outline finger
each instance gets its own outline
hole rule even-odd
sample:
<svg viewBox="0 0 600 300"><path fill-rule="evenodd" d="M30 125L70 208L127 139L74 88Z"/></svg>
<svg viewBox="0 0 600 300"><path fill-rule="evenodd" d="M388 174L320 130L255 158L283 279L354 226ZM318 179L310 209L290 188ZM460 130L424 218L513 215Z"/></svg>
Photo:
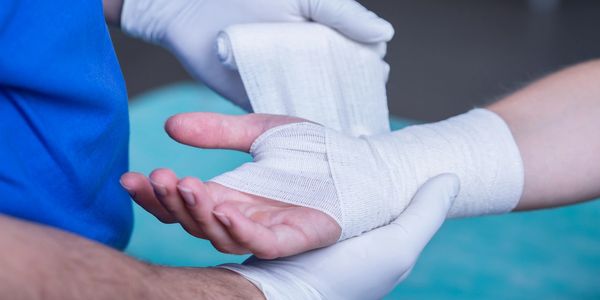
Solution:
<svg viewBox="0 0 600 300"><path fill-rule="evenodd" d="M198 228L200 229L219 251L234 254L244 254L249 253L249 250L238 245L230 236L223 224L218 221L212 213L216 203L214 193L210 193L208 185L195 178L188 177L179 181L177 187L181 195L185 202L185 208Z"/></svg>
<svg viewBox="0 0 600 300"><path fill-rule="evenodd" d="M155 196L154 191L148 179L142 174L134 172L128 172L121 176L120 183L128 192L133 200L144 209L156 217L160 221L164 223L173 223L177 221L162 205Z"/></svg>
<svg viewBox="0 0 600 300"><path fill-rule="evenodd" d="M304 0L303 11L305 17L337 30L344 35L359 42L366 43L376 43L387 42L391 40L394 34L394 30L392 25L354 0Z"/></svg>
<svg viewBox="0 0 600 300"><path fill-rule="evenodd" d="M270 229L250 219L235 206L230 203L225 203L216 207L213 213L227 229L232 238L241 246L247 249L259 258L266 259L273 259L282 256L279 250L279 242L276 234Z"/></svg>
<svg viewBox="0 0 600 300"><path fill-rule="evenodd" d="M206 148L232 149L247 152L255 139L267 130L280 125L304 121L303 119L292 117L275 115L259 114L250 114L239 116L235 116L212 113L184 113L169 118L165 125L165 129L170 136L175 140L181 143L197 147Z"/></svg>
<svg viewBox="0 0 600 300"><path fill-rule="evenodd" d="M185 208L182 199L179 194L177 188L178 179L172 171L167 169L157 169L152 172L149 177L156 197L162 205L188 233L200 238L206 238L205 234L200 230Z"/></svg>
<svg viewBox="0 0 600 300"><path fill-rule="evenodd" d="M433 236L439 229L443 223L452 204L460 189L460 183L458 177L453 174L441 174L427 181L417 192L407 208L391 225L402 230L402 233L407 235L410 239L410 243L401 247L410 247L419 254Z"/></svg>

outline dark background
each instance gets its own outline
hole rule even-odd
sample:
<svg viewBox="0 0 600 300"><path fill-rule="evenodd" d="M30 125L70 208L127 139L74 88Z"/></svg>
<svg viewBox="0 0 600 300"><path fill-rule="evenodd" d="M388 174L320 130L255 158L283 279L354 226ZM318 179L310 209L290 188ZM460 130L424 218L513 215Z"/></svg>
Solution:
<svg viewBox="0 0 600 300"><path fill-rule="evenodd" d="M567 1L553 0L458 0L454 1L432 0L365 0L360 2L394 24L396 36L389 46L387 60L393 69L388 84L389 105L392 113L399 116L428 121L438 120L491 101L547 73L577 62L600 57L600 1L571 0ZM125 75L130 96L134 96L147 90L169 83L190 79L175 59L164 50L124 36L117 30L112 30L113 39Z"/></svg>

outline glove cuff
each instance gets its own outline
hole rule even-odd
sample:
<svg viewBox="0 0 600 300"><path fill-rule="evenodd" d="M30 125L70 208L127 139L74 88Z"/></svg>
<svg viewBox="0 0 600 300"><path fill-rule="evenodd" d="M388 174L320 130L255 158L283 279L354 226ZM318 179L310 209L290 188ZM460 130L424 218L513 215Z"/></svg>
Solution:
<svg viewBox="0 0 600 300"><path fill-rule="evenodd" d="M268 264L262 268L258 268L250 265L230 264L219 265L218 267L232 271L242 276L256 286L263 294L267 300L283 299L296 300L318 300L323 299L317 291L302 280L298 280L295 276L291 276L288 272L281 270L274 265L268 266L269 263L275 264L278 262L274 261L266 263Z"/></svg>

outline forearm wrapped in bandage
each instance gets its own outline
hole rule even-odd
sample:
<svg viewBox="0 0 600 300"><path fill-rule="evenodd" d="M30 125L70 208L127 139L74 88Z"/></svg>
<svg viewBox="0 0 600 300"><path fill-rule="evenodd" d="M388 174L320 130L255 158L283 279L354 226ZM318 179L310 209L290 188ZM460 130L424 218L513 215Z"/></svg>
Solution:
<svg viewBox="0 0 600 300"><path fill-rule="evenodd" d="M213 181L240 191L296 205L314 208L326 213L335 219L342 228L342 240L387 224L397 217L406 207L419 186L435 175L442 173L453 173L458 175L463 186L449 214L454 217L460 217L504 213L512 210L517 204L523 190L523 169L519 151L508 127L499 116L485 109L475 109L465 114L437 123L413 126L392 133L355 138L313 123L297 123L276 127L266 132L253 143L251 150L254 160L233 171L214 178Z"/></svg>

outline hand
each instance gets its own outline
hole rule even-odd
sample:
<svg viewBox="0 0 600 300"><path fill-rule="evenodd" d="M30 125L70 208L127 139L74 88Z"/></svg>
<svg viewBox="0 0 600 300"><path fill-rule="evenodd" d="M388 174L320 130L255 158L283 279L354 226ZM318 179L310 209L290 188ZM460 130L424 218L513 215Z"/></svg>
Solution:
<svg viewBox="0 0 600 300"><path fill-rule="evenodd" d="M299 206L285 200L277 201L277 196L269 199L253 194L245 193L213 181L204 183L194 178L178 179L172 171L164 169L153 171L149 179L138 173L126 173L120 181L138 204L164 222L179 222L191 235L210 240L217 249L223 252L239 254L250 252L261 258L270 259L298 254L310 250L330 245L339 240L342 232L341 223L324 210L311 208L318 206L303 205ZM166 129L171 137L182 143L201 148L217 148L247 151L252 147L261 147L271 138L281 142L275 133L284 132L291 127L282 125L302 122L301 126L315 130L322 127L302 119L284 116L253 114L238 116L229 116L211 113L188 113L175 116L167 120ZM263 153L254 148L255 161L241 167L250 170L274 163L282 167L291 161L285 161L285 153L294 153L296 148L286 148L273 141L274 151ZM382 187L373 181L363 181L368 184L359 186L370 195L384 197L390 193L379 193ZM367 231L390 222L402 212L391 214L392 206L381 206L385 211L375 210L377 215L390 214L391 219L361 230ZM344 159L347 168L359 168L363 171L378 164L363 166ZM285 190L290 181L279 182L266 182ZM310 171L305 170L299 165L291 164L311 178ZM333 132L326 135L334 143L339 142ZM322 163L319 159L312 161L309 155L307 164ZM318 198L312 189L303 192ZM360 162L370 161L369 157L361 157ZM365 141L358 139L358 146L364 146ZM377 199L371 199L373 206ZM356 201L365 201L362 197ZM290 190L296 186L288 186Z"/></svg>
<svg viewBox="0 0 600 300"><path fill-rule="evenodd" d="M123 29L133 35L164 46L175 54L192 75L225 97L250 111L250 105L241 80L238 73L223 66L218 58L215 45L217 35L220 31L233 24L264 22L291 22L314 21L332 27L353 40L364 43L380 43L389 41L393 35L393 28L388 22L378 17L353 0L182 0L125 0L121 19Z"/></svg>
<svg viewBox="0 0 600 300"><path fill-rule="evenodd" d="M179 180L172 171L165 169L157 169L147 178L141 174L130 172L122 176L121 183L139 205L165 223L180 223L187 232L197 237L210 240L217 249L223 252L238 254L253 253L259 257L269 259L296 254L335 243L340 238L341 228L333 218L318 210L284 203L240 192L213 182L202 182L195 178L186 178ZM201 148L224 148L242 151L248 151L254 140L264 132L274 127L295 122L307 122L302 119L284 116L253 114L238 116L230 116L208 113L189 113L172 117L167 121L166 130L171 137L182 143Z"/></svg>
<svg viewBox="0 0 600 300"><path fill-rule="evenodd" d="M295 256L273 260L263 260L251 257L241 265L231 264L221 266L244 276L262 290L267 299L381 299L408 276L422 250L441 226L459 190L459 178L451 174L444 174L431 179L421 187L406 210L391 224L326 248L315 250Z"/></svg>

